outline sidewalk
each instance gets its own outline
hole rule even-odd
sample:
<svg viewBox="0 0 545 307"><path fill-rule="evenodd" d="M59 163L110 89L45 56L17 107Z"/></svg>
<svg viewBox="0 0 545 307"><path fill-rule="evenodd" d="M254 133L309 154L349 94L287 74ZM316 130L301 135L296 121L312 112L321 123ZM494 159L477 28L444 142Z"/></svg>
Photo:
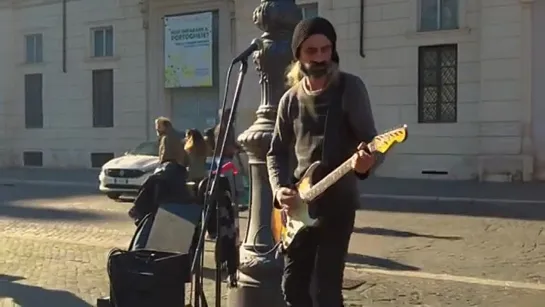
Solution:
<svg viewBox="0 0 545 307"><path fill-rule="evenodd" d="M523 183L501 183L469 181L440 180L420 179L413 179L381 178L375 177L369 179L362 183L360 190L362 193L362 197L379 198L399 198L419 200L470 201L491 201L541 203L545 204L545 182L541 183L537 182Z"/></svg>
<svg viewBox="0 0 545 307"><path fill-rule="evenodd" d="M372 177L362 182L360 188L362 198L389 199L456 201L487 201L541 203L545 204L545 183L495 183L487 182L417 179L407 179ZM9 169L0 169L0 184L36 184L51 185L97 187L99 169L73 169L11 168Z"/></svg>

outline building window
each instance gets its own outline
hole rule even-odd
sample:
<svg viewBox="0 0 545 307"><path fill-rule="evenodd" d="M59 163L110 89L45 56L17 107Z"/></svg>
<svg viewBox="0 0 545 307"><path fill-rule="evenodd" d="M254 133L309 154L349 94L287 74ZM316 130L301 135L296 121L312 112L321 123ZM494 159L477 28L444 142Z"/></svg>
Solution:
<svg viewBox="0 0 545 307"><path fill-rule="evenodd" d="M419 31L425 31L450 30L459 28L459 0L420 0L420 18Z"/></svg>
<svg viewBox="0 0 545 307"><path fill-rule="evenodd" d="M25 128L43 128L43 81L42 74L28 74L24 76L24 92L25 114Z"/></svg>
<svg viewBox="0 0 545 307"><path fill-rule="evenodd" d="M452 123L457 121L457 44L451 44L450 45L424 46L419 48L419 86L418 96L419 123Z"/></svg>
<svg viewBox="0 0 545 307"><path fill-rule="evenodd" d="M25 59L26 63L41 63L43 60L43 34L31 34L25 36L25 41L26 57Z"/></svg>
<svg viewBox="0 0 545 307"><path fill-rule="evenodd" d="M93 127L114 127L114 94L113 73L113 69L106 69L104 70L93 70L92 75L92 86L93 90L92 94L93 112Z"/></svg>
<svg viewBox="0 0 545 307"><path fill-rule="evenodd" d="M113 43L114 40L113 35L113 27L104 27L92 29L93 57L112 57L114 52Z"/></svg>
<svg viewBox="0 0 545 307"><path fill-rule="evenodd" d="M114 158L114 153L106 152L107 153L101 152L103 153L98 152L100 153L91 153L90 157L91 161L91 167L94 168L100 168L106 163Z"/></svg>
<svg viewBox="0 0 545 307"><path fill-rule="evenodd" d="M25 166L38 167L42 167L43 165L43 153L38 151L27 151L23 153L23 165Z"/></svg>
<svg viewBox="0 0 545 307"><path fill-rule="evenodd" d="M309 3L307 4L303 4L299 5L299 7L301 10L303 19L307 19L315 17L319 16L318 15L318 3Z"/></svg>

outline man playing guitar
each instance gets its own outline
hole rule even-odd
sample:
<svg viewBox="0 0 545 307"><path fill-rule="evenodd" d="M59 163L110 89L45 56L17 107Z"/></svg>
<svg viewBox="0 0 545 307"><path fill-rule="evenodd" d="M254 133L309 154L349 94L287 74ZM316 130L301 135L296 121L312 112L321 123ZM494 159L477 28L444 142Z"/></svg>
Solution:
<svg viewBox="0 0 545 307"><path fill-rule="evenodd" d="M339 71L335 29L329 21L320 17L301 21L294 30L292 48L295 60L287 76L290 88L284 95L279 103L277 119L270 149L266 157L270 182L273 190L275 207L289 209L300 201L298 192L293 185L313 162L321 160L327 171L331 171L352 156L352 166L355 171L345 176L329 189L313 204L314 214L320 221L317 227L308 228L284 251L285 263L282 285L285 301L290 307L313 307L309 287L312 275L316 272L318 289L317 298L321 307L343 307L342 287L344 266L350 238L354 226L355 212L359 205L359 197L356 178L365 179L376 161L373 155L364 150L365 144L371 142L377 134L366 88L360 77ZM295 154L295 171L289 170Z"/></svg>

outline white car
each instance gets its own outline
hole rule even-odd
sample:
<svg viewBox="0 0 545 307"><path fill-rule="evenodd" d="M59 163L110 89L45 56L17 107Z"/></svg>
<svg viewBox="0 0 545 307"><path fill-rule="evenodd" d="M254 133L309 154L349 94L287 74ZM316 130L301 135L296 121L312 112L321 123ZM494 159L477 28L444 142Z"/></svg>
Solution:
<svg viewBox="0 0 545 307"><path fill-rule="evenodd" d="M115 158L104 164L99 176L99 190L107 195L110 199L117 199L124 194L136 194L140 188L148 178L155 170L159 166L158 151L158 144L155 140L154 142L146 142L142 143L132 150L127 152L123 156Z"/></svg>

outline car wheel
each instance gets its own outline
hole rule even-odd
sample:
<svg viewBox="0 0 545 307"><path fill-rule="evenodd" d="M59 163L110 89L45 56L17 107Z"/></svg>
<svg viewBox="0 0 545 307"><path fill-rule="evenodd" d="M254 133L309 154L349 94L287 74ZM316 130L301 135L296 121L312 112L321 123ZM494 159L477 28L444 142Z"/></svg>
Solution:
<svg viewBox="0 0 545 307"><path fill-rule="evenodd" d="M110 199L114 200L118 200L120 196L120 193L107 193L106 196Z"/></svg>

